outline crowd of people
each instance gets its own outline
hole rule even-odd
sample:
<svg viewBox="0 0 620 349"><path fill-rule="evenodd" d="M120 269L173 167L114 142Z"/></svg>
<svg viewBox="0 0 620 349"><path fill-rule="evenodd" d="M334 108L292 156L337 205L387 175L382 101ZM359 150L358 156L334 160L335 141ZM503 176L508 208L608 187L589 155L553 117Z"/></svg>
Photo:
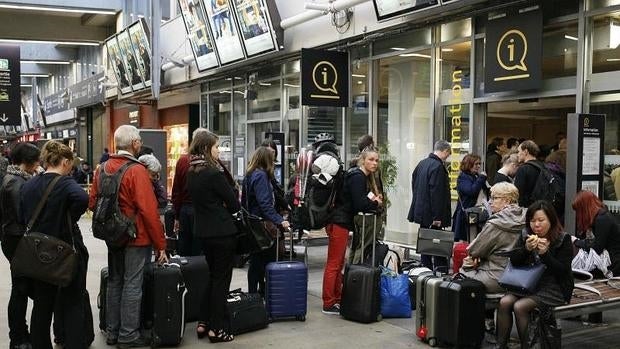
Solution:
<svg viewBox="0 0 620 349"><path fill-rule="evenodd" d="M140 332L140 310L143 288L143 270L154 254L157 263L167 262L165 233L157 210L167 205L167 196L160 182L161 164L150 149L143 145L138 128L124 124L114 132L115 153L105 151L97 168L92 172L88 163L81 162L76 175L75 155L67 145L54 141L47 142L41 150L29 143L20 143L13 148L0 189L0 205L3 253L10 262L26 229L44 232L75 246L78 261L71 283L62 287L12 273L8 315L11 349L51 348L50 329L53 317L56 340L68 348L83 348L89 345L92 322L86 285L88 257L77 222L87 209L96 210L101 173L111 174L131 163L120 180L118 203L121 213L135 221L135 235L123 247L108 245L109 276L106 297L106 343L123 348L149 345ZM489 146L484 167L480 155L468 154L462 159L456 189L458 196L456 208L452 213L448 172L444 162L451 156L451 145L445 140L437 141L431 154L417 165L412 175L412 198L408 220L423 227L452 228L455 241L470 240L465 210L479 205L488 209L490 216L470 245L460 273L467 277L480 280L490 293L504 292L498 281L508 263L523 265L535 259L547 266L540 282L543 286L534 294L507 293L500 301L497 322L499 348L506 348L514 313L522 348L526 340L531 312L569 302L573 286L571 267L574 248L608 256L609 262L600 276L620 275L620 231L602 202L591 192L579 192L572 205L577 217L577 228L572 238L562 227L562 213L533 190L541 170L565 172L566 140L559 140L557 149L540 161L540 149L533 141L509 139L506 144L499 136ZM204 255L209 267L209 284L203 296L196 335L214 342L226 342L234 339L230 329L226 301L232 277L238 234L232 215L243 207L250 213L262 217L273 234L280 234L293 226L293 202L275 178L274 171L278 147L268 139L254 151L248 163L243 182L238 184L219 158L219 137L207 129L199 128L194 131L188 153L177 161L171 199L175 218L173 229L179 236L178 253L184 256ZM342 164L336 183L335 199L325 226L328 238L328 251L323 278L323 313L339 315L342 292L342 276L350 230L354 232L348 262L359 263L364 260L367 247L373 243L372 234L360 234L362 229L382 235L387 201L379 169L380 155L371 136L365 135L357 142L359 153L346 169ZM249 293L265 294L265 267L284 249L282 244L275 244L270 248L251 254L247 277ZM422 255L422 264L432 269L449 266L446 258ZM361 223L359 212L373 214L379 223ZM320 135L312 146L317 149L325 142L334 142L333 136ZM36 206L46 194L48 186L52 188L39 218ZM30 325L26 320L28 297L34 301ZM84 179L93 185L89 194L78 184ZM289 190L299 190L294 183Z"/></svg>

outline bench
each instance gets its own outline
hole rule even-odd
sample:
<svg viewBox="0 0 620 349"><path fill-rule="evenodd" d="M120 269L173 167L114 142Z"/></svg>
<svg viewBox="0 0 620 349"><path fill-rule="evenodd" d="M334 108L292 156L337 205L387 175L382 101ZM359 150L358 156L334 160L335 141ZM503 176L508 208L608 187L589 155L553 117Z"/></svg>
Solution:
<svg viewBox="0 0 620 349"><path fill-rule="evenodd" d="M612 309L620 308L620 278L615 277L610 279L600 279L576 284L570 304L560 306L553 308L553 313L557 319L563 318L567 318L594 313L601 312Z"/></svg>

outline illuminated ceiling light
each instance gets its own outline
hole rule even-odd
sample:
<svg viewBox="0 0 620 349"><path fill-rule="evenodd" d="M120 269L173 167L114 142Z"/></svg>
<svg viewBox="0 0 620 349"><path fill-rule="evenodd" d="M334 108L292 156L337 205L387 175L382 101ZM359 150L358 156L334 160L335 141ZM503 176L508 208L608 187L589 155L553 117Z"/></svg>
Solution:
<svg viewBox="0 0 620 349"><path fill-rule="evenodd" d="M21 60L20 62L22 63L39 64L61 65L67 65L72 63L69 61L57 61L39 60L40 61L34 60Z"/></svg>
<svg viewBox="0 0 620 349"><path fill-rule="evenodd" d="M392 47L391 50L400 51L404 51L405 49L406 48L398 47Z"/></svg>
<svg viewBox="0 0 620 349"><path fill-rule="evenodd" d="M300 86L298 85L286 83L284 83L284 86L295 88L299 88Z"/></svg>
<svg viewBox="0 0 620 349"><path fill-rule="evenodd" d="M359 74L353 74L350 76L360 78L365 78L366 76L367 75Z"/></svg>
<svg viewBox="0 0 620 349"><path fill-rule="evenodd" d="M262 86L270 86L273 84L266 82L259 82L259 85Z"/></svg>
<svg viewBox="0 0 620 349"><path fill-rule="evenodd" d="M407 53L405 54L401 54L398 56L403 57L412 57L429 58L430 60L431 56L429 55L422 54L416 53Z"/></svg>
<svg viewBox="0 0 620 349"><path fill-rule="evenodd" d="M565 34L564 37L566 39L577 41L578 41L578 38L577 37Z"/></svg>
<svg viewBox="0 0 620 349"><path fill-rule="evenodd" d="M620 58L609 58L605 60L608 62L620 62Z"/></svg>
<svg viewBox="0 0 620 349"><path fill-rule="evenodd" d="M442 48L441 51L444 52L452 52L455 50L452 48Z"/></svg>
<svg viewBox="0 0 620 349"><path fill-rule="evenodd" d="M0 42L11 43L35 44L45 44L66 45L89 46L100 46L100 42L88 41L64 41L42 40L32 40L4 39L0 39Z"/></svg>
<svg viewBox="0 0 620 349"><path fill-rule="evenodd" d="M358 80L357 83L357 84L361 84L359 85L363 84L363 82Z"/></svg>
<svg viewBox="0 0 620 349"><path fill-rule="evenodd" d="M46 74L21 74L21 77L30 77L43 78L47 78L50 76Z"/></svg>
<svg viewBox="0 0 620 349"><path fill-rule="evenodd" d="M33 86L30 84L21 84L20 87L27 87L31 88Z"/></svg>
<svg viewBox="0 0 620 349"><path fill-rule="evenodd" d="M114 10L102 10L83 8L78 8L55 7L41 6L29 5L7 4L0 4L0 8L8 9L41 11L52 12L75 13L101 14L106 15L115 15L117 12Z"/></svg>

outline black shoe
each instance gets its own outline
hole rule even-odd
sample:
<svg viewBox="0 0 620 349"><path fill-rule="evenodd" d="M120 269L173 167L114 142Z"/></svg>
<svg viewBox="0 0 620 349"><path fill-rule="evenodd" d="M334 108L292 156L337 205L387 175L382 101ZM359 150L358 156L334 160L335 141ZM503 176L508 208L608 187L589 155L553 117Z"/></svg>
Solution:
<svg viewBox="0 0 620 349"><path fill-rule="evenodd" d="M141 347L145 347L150 346L150 342L144 338L142 337L141 337L136 340L131 342L125 343L118 342L117 344L117 348L120 349L132 348Z"/></svg>
<svg viewBox="0 0 620 349"><path fill-rule="evenodd" d="M110 346L113 346L117 344L118 342L117 338L107 338L106 340L106 344Z"/></svg>

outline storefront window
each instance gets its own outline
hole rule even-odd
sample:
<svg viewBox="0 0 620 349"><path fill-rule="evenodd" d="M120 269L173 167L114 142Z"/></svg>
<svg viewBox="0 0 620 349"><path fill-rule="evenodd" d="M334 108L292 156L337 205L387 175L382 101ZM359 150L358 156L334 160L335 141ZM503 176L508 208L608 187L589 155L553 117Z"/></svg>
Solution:
<svg viewBox="0 0 620 349"><path fill-rule="evenodd" d="M220 137L220 144L222 147L220 150L220 158L230 170L232 157L231 148L231 93L230 89L210 94L209 113L209 129Z"/></svg>
<svg viewBox="0 0 620 349"><path fill-rule="evenodd" d="M347 128L346 132L348 139L348 148L346 152L346 158L342 160L347 161L357 156L358 152L357 141L359 137L368 133L369 106L368 81L368 63L358 64L354 64L352 68L352 73L351 80L352 84L351 89L351 108L347 108Z"/></svg>
<svg viewBox="0 0 620 349"><path fill-rule="evenodd" d="M163 128L166 132L167 138L166 146L167 154L166 174L167 172L166 182L167 194L169 197L172 193L173 182L177 161L181 155L187 153L188 149L188 124L181 124L179 125L164 126Z"/></svg>
<svg viewBox="0 0 620 349"><path fill-rule="evenodd" d="M471 19L467 18L462 20L443 24L441 26L441 42L449 41L461 38L469 37L471 34Z"/></svg>
<svg viewBox="0 0 620 349"><path fill-rule="evenodd" d="M337 144L342 145L342 129L343 131L342 122L342 108L338 107L307 107L306 113L307 117L304 121L307 122L307 137L305 142L302 142L302 147L313 143L316 135L323 133L328 133L334 136Z"/></svg>
<svg viewBox="0 0 620 349"><path fill-rule="evenodd" d="M387 196L391 204L388 209L386 235L386 240L410 244L415 244L415 232L417 228L407 222L407 217L411 195L411 175L418 162L428 156L432 149L432 120L430 74L431 65L430 58L430 50L424 50L414 54L403 54L399 56L381 59L379 63L378 85L378 115L377 144L388 147L390 156L399 160L395 163L396 173L395 178L384 178L384 185L388 186Z"/></svg>
<svg viewBox="0 0 620 349"><path fill-rule="evenodd" d="M459 82L461 88L469 88L471 79L470 74L471 41L468 41L441 47L441 63L442 89L444 90L453 88L455 79L454 74L458 75Z"/></svg>
<svg viewBox="0 0 620 349"><path fill-rule="evenodd" d="M604 150L604 188L603 190L605 203L612 213L620 217L620 182L620 104L616 103L612 104L600 104L590 106L590 112L593 113L606 115Z"/></svg>
<svg viewBox="0 0 620 349"><path fill-rule="evenodd" d="M543 30L543 52L542 73L543 79L555 78L576 75L577 65L578 33L578 24L576 20L575 21L563 22L545 26Z"/></svg>
<svg viewBox="0 0 620 349"><path fill-rule="evenodd" d="M620 0L588 0L587 3L587 9L590 10L608 7L611 6L620 5Z"/></svg>
<svg viewBox="0 0 620 349"><path fill-rule="evenodd" d="M424 28L389 37L384 40L375 41L373 47L373 54L378 55L388 53L394 53L399 51L403 51L417 47L429 45L431 44L431 33L430 28Z"/></svg>
<svg viewBox="0 0 620 349"><path fill-rule="evenodd" d="M597 73L620 70L620 22L618 19L619 11L594 18L592 22L592 73Z"/></svg>
<svg viewBox="0 0 620 349"><path fill-rule="evenodd" d="M272 119L280 117L280 100L281 96L280 81L281 80L278 79L274 80L259 81L255 86L253 90L257 93L255 99L250 99L248 114L248 120Z"/></svg>
<svg viewBox="0 0 620 349"><path fill-rule="evenodd" d="M299 153L300 133L299 134L300 106L300 79L299 74L292 74L284 78L283 89L286 108L285 114L286 126L285 132L288 131L287 143L285 147L285 158L286 162L285 167L285 184L288 183L288 179L295 174L296 166L296 160Z"/></svg>
<svg viewBox="0 0 620 349"><path fill-rule="evenodd" d="M246 164L246 104L246 100L244 97L245 87L233 89L233 134L232 145L233 159L232 164L233 168L231 169L234 177L239 180L243 178Z"/></svg>

